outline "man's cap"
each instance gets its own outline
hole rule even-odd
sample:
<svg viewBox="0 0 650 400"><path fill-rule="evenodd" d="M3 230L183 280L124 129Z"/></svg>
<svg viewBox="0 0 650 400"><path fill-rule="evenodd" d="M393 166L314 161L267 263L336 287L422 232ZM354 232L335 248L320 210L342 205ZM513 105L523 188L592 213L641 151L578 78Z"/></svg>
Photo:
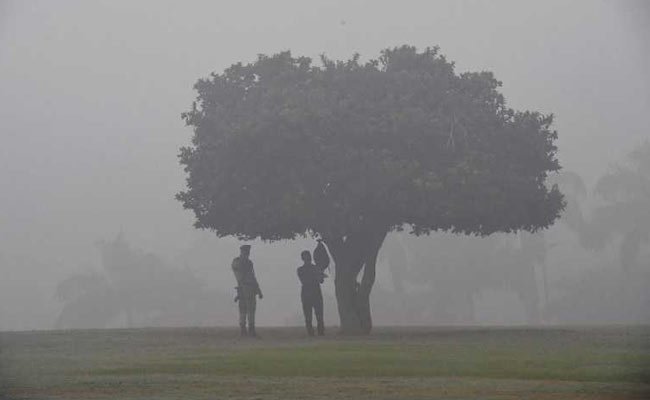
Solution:
<svg viewBox="0 0 650 400"><path fill-rule="evenodd" d="M251 247L251 245L245 244L240 246L240 250L245 251L250 251Z"/></svg>

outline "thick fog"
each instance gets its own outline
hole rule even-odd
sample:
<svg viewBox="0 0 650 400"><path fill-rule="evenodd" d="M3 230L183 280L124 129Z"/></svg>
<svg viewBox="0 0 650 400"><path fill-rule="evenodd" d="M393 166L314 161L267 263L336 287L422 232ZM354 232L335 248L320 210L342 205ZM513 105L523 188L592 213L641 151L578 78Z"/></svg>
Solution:
<svg viewBox="0 0 650 400"><path fill-rule="evenodd" d="M650 137L647 121L650 104L650 5L643 1L328 1L183 2L143 1L80 1L0 1L0 330L159 325L235 325L237 316L230 262L238 253L237 239L221 239L192 227L193 217L173 196L184 188L184 173L177 159L179 147L189 142L192 133L179 118L196 97L192 87L196 80L239 61L253 61L258 53L270 54L289 49L296 55L346 58L358 51L363 58L376 57L381 49L402 44L424 47L438 45L459 71L491 70L501 82L509 107L555 113L560 161L564 169L582 177L584 190L564 179L560 187L575 199L585 220L604 202L594 191L598 179L617 165L628 165L627 155ZM633 262L631 278L623 279L617 238L600 247L587 245L577 225L561 221L540 237L496 235L487 239L455 238L443 234L414 239L405 234L390 235L382 250L372 302L376 324L496 324L650 322L648 279L650 248L643 240ZM301 315L296 268L300 265L299 252L316 246L310 239L292 243L253 243L252 258L265 295L258 308L258 325L300 325ZM97 311L93 302L102 305L101 289L130 281L135 315ZM325 282L326 320L337 324L332 278ZM527 242L545 248L545 260L526 257ZM113 252L133 268L115 273Z"/></svg>

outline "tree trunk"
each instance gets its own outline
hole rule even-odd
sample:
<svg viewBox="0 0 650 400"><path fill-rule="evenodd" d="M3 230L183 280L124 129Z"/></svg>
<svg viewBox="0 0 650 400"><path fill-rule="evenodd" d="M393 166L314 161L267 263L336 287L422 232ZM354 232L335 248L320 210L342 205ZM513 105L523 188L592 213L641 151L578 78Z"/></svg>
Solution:
<svg viewBox="0 0 650 400"><path fill-rule="evenodd" d="M329 238L325 240L333 257L335 265L335 290L340 320L341 334L351 335L368 334L372 328L372 322L370 306L370 294L374 284L377 256L386 235L387 231L371 231L349 236L345 238ZM358 276L363 269L363 274L360 282L357 281Z"/></svg>

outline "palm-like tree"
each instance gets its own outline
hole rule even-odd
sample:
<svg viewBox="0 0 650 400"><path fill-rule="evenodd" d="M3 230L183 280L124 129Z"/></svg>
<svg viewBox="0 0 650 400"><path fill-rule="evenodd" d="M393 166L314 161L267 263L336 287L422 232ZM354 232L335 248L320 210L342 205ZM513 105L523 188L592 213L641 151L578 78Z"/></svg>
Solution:
<svg viewBox="0 0 650 400"><path fill-rule="evenodd" d="M638 258L643 245L648 243L650 236L650 142L646 142L638 147L628 155L628 164L614 168L598 180L595 189L596 194L602 197L605 203L594 210L587 239L589 244L593 247L601 247L614 241L617 237L620 238L619 251L620 264L624 273L629 274L638 264Z"/></svg>
<svg viewBox="0 0 650 400"><path fill-rule="evenodd" d="M576 282L565 282L565 294L551 303L547 310L548 314L561 322L604 323L621 323L640 322L647 323L650 298L648 287L650 280L650 268L642 269L639 260L644 244L649 243L650 231L650 143L645 143L630 153L625 164L613 168L597 181L594 192L602 202L592 212L590 217L584 218L577 205L572 205L573 197L585 195L584 185L570 175L559 178L558 184L565 195L569 192L574 196L566 196L567 204L563 220L580 238L581 244L588 249L597 250L613 244L620 261L621 274L604 259L591 270L582 274Z"/></svg>

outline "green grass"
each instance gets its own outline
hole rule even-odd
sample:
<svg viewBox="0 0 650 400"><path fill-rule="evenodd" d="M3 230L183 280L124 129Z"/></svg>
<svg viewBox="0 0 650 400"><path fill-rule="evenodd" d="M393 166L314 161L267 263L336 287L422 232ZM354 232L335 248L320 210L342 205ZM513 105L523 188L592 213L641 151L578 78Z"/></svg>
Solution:
<svg viewBox="0 0 650 400"><path fill-rule="evenodd" d="M26 399L47 398L197 398L253 398L268 399L303 398L522 398L650 398L650 328L611 327L572 329L380 329L368 338L343 338L332 336L315 340L304 339L301 329L262 330L264 340L237 340L235 330L213 329L169 329L16 333L1 333L0 376L3 390L12 398Z"/></svg>

